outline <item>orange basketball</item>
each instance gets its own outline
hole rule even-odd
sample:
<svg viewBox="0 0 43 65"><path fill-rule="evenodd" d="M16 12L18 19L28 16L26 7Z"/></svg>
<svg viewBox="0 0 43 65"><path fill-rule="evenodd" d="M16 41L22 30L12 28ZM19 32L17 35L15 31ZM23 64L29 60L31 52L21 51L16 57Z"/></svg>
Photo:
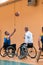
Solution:
<svg viewBox="0 0 43 65"><path fill-rule="evenodd" d="M20 14L20 12L16 12L15 15L15 16L19 16Z"/></svg>

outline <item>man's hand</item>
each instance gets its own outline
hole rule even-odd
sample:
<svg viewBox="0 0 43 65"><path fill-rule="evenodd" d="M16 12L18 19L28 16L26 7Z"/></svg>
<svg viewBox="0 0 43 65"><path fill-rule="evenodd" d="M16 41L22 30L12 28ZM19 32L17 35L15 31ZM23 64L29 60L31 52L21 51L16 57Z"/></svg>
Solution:
<svg viewBox="0 0 43 65"><path fill-rule="evenodd" d="M14 32L16 32L16 29L14 29Z"/></svg>
<svg viewBox="0 0 43 65"><path fill-rule="evenodd" d="M41 48L40 46L39 50L43 49Z"/></svg>

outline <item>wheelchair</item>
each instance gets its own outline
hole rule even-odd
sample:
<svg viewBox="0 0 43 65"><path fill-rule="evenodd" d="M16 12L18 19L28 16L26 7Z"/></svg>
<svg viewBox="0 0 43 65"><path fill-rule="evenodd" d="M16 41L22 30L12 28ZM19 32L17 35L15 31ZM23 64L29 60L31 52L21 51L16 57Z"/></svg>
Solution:
<svg viewBox="0 0 43 65"><path fill-rule="evenodd" d="M17 53L17 55L19 59L22 59L27 57L28 56L31 58L35 58L37 56L37 52L35 46L34 48L33 43L31 47L31 44L28 49L28 46L24 43L18 48Z"/></svg>
<svg viewBox="0 0 43 65"><path fill-rule="evenodd" d="M3 57L7 56L11 58L14 57L14 56L16 52L16 44L11 44L13 45L9 45L3 46L0 50L0 55Z"/></svg>

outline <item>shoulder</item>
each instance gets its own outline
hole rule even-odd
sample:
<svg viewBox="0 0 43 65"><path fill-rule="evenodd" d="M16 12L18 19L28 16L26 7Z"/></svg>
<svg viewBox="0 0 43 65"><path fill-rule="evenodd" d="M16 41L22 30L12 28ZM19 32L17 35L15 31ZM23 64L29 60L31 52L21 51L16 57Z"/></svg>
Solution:
<svg viewBox="0 0 43 65"><path fill-rule="evenodd" d="M4 38L7 38L7 36L4 36Z"/></svg>
<svg viewBox="0 0 43 65"><path fill-rule="evenodd" d="M40 40L43 35L43 33L41 33L39 34L39 38Z"/></svg>
<svg viewBox="0 0 43 65"><path fill-rule="evenodd" d="M28 31L29 32L27 33L32 35L32 32Z"/></svg>
<svg viewBox="0 0 43 65"><path fill-rule="evenodd" d="M41 33L40 36L43 36L43 33Z"/></svg>
<svg viewBox="0 0 43 65"><path fill-rule="evenodd" d="M27 30L26 35L30 36L28 35L31 35L31 33L32 32L28 31Z"/></svg>
<svg viewBox="0 0 43 65"><path fill-rule="evenodd" d="M10 37L8 36L3 37L6 39L7 39Z"/></svg>

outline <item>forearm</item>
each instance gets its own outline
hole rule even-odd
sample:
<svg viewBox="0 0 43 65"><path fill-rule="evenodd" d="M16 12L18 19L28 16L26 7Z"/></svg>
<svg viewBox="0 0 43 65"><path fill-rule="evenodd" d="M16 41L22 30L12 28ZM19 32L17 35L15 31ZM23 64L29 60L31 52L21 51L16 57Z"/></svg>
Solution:
<svg viewBox="0 0 43 65"><path fill-rule="evenodd" d="M40 49L40 41L38 41L38 46Z"/></svg>
<svg viewBox="0 0 43 65"><path fill-rule="evenodd" d="M38 42L38 46L40 49L40 45L41 37L39 37Z"/></svg>
<svg viewBox="0 0 43 65"><path fill-rule="evenodd" d="M10 38L16 31L16 29L13 29L15 30L11 33L13 34L10 34Z"/></svg>
<svg viewBox="0 0 43 65"><path fill-rule="evenodd" d="M14 32L10 35L12 36L15 32Z"/></svg>
<svg viewBox="0 0 43 65"><path fill-rule="evenodd" d="M11 33L9 37L13 36L15 32L14 32L12 33Z"/></svg>

